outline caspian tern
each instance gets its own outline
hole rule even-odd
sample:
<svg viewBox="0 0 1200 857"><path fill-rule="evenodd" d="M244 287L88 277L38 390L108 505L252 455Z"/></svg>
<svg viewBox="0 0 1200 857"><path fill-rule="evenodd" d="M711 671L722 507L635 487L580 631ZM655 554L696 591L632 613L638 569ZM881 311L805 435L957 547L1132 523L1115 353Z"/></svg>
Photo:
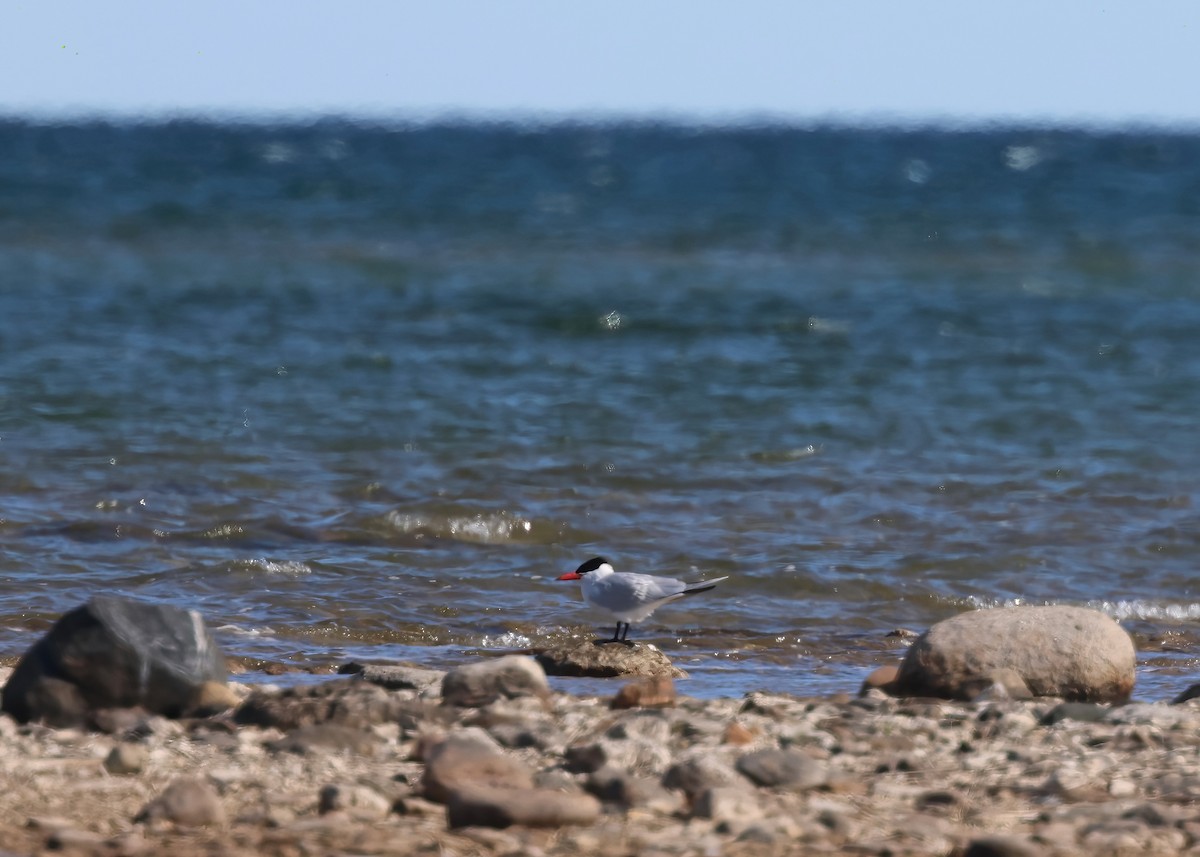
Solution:
<svg viewBox="0 0 1200 857"><path fill-rule="evenodd" d="M684 596L713 589L718 582L726 580L727 576L690 583L677 579L638 573L616 572L604 557L595 557L583 563L575 571L562 574L557 580L581 580L582 594L588 603L612 614L617 623L613 638L609 642L625 642L631 622L645 620L659 607Z"/></svg>

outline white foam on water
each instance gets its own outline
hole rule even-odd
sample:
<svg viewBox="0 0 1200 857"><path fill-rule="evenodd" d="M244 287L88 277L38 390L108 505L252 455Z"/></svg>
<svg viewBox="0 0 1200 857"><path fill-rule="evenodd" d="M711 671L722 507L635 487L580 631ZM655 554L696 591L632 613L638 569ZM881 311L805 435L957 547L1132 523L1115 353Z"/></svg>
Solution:
<svg viewBox="0 0 1200 857"><path fill-rule="evenodd" d="M487 544L507 542L533 531L533 523L525 517L504 512L454 516L436 516L392 511L385 516L387 523L402 533L411 534L427 534L440 538L448 538L461 541Z"/></svg>
<svg viewBox="0 0 1200 857"><path fill-rule="evenodd" d="M272 628L268 626L258 627L245 627L233 624L226 624L220 626L215 629L216 631L239 636L250 637L272 637L276 636L276 631Z"/></svg>
<svg viewBox="0 0 1200 857"><path fill-rule="evenodd" d="M251 570L259 570L270 574L292 576L308 575L312 573L312 568L303 562L295 561L275 561L264 558L254 558L246 560L239 561L238 565Z"/></svg>
<svg viewBox="0 0 1200 857"><path fill-rule="evenodd" d="M1135 599L1131 600L1091 600L1078 605L1103 612L1120 621L1137 620L1194 621L1200 619L1200 603L1192 602L1174 603ZM1048 606L1059 603L1071 603L1046 600L1038 601L1020 598L987 598L976 596L970 596L955 602L976 609L1037 605Z"/></svg>
<svg viewBox="0 0 1200 857"><path fill-rule="evenodd" d="M514 632L509 632L495 636L485 635L478 644L483 648L530 648L533 644L533 639L528 636Z"/></svg>

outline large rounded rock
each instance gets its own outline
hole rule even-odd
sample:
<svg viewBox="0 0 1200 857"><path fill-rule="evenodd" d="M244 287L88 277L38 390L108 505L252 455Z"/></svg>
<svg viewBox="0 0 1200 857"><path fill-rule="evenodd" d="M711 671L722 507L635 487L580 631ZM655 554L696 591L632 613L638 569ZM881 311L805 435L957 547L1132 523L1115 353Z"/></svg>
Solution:
<svg viewBox="0 0 1200 857"><path fill-rule="evenodd" d="M226 677L225 659L199 613L167 605L147 603L114 596L95 596L86 604L67 613L21 659L4 688L1 708L20 722L49 718L53 720L60 712L41 709L47 683L65 682L75 687L88 710L139 706L163 715L178 716L191 712L203 695L206 682L225 683Z"/></svg>
<svg viewBox="0 0 1200 857"><path fill-rule="evenodd" d="M961 614L934 625L913 643L902 664L892 692L904 695L968 699L995 683L995 676L1006 669L1017 673L1034 696L1054 696L1077 701L1120 702L1128 700L1135 682L1135 650L1130 636L1112 619L1099 611L1069 606L1031 606L980 610Z"/></svg>

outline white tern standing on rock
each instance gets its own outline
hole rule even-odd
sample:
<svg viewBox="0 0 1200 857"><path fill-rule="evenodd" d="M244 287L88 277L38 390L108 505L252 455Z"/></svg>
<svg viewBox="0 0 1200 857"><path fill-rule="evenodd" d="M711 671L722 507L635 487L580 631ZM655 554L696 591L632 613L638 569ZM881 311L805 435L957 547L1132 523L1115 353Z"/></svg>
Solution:
<svg viewBox="0 0 1200 857"><path fill-rule="evenodd" d="M718 582L726 580L727 576L690 583L677 579L638 573L617 572L604 557L594 557L581 564L575 571L562 574L557 580L581 580L582 594L588 603L610 613L616 620L616 628L611 642L622 642L626 640L631 622L645 620L659 607L684 596L713 589Z"/></svg>

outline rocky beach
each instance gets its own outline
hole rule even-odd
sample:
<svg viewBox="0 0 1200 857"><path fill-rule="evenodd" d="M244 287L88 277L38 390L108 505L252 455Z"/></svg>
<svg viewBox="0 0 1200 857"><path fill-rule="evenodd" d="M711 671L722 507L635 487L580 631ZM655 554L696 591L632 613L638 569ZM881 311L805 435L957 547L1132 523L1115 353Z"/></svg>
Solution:
<svg viewBox="0 0 1200 857"><path fill-rule="evenodd" d="M737 699L692 699L685 682L662 671L663 654L648 646L620 647L632 672L644 654L648 676L611 678L611 694L575 694L550 684L540 660L522 654L483 659L443 673L411 665L347 664L343 674L278 685L209 682L201 702L171 718L136 706L89 707L76 717L59 704L57 726L0 715L0 854L179 855L439 854L444 855L777 855L803 853L882 855L1180 854L1200 849L1200 705L1182 693L1176 704L1086 701L1077 688L1065 697L1034 695L1010 669L972 686L970 700L891 695L904 671L886 668L850 693L808 699L757 691ZM15 682L6 670L6 708Z"/></svg>

